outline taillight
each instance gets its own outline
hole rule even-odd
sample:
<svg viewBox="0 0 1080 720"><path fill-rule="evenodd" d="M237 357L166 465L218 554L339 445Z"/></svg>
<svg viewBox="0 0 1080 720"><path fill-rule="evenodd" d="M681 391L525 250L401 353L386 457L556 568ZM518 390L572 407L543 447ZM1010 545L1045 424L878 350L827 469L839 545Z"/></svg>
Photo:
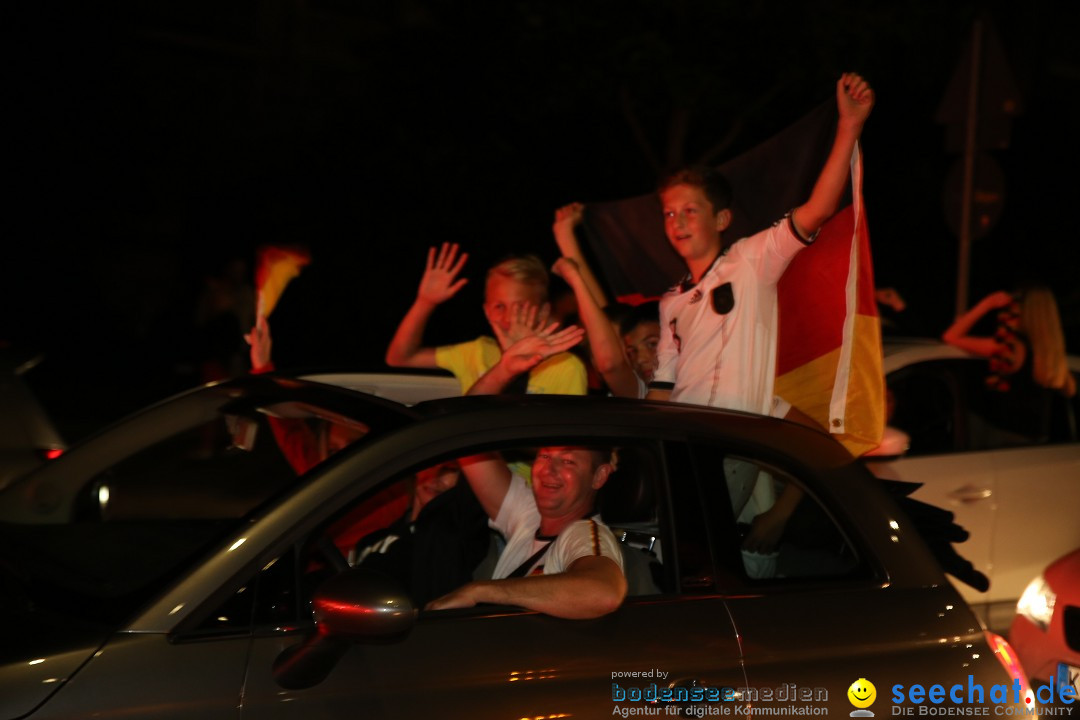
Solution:
<svg viewBox="0 0 1080 720"><path fill-rule="evenodd" d="M983 631L988 643L995 656L1012 679L1019 680L1025 704L1030 707L1034 705L1034 694L1031 689L1025 672L1015 651L1004 637L989 631Z"/></svg>
<svg viewBox="0 0 1080 720"><path fill-rule="evenodd" d="M40 451L45 460L51 460L55 459L59 457L63 454L64 450L61 448L48 448Z"/></svg>

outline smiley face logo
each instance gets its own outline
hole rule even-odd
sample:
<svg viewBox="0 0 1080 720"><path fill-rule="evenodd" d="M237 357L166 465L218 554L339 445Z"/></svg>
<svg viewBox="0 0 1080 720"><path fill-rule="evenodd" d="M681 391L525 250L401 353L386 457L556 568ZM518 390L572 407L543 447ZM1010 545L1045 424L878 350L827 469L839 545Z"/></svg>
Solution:
<svg viewBox="0 0 1080 720"><path fill-rule="evenodd" d="M860 678L849 687L847 692L848 698L852 705L857 708L864 709L873 704L876 698L876 688L872 683L864 678Z"/></svg>

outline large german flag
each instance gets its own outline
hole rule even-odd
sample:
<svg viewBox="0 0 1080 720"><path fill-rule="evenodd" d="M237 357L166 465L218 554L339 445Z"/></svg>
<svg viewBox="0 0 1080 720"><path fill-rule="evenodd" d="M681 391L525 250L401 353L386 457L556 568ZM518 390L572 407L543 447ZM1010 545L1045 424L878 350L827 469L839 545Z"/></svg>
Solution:
<svg viewBox="0 0 1080 720"><path fill-rule="evenodd" d="M779 282L779 324L776 393L830 430L854 455L861 455L880 444L884 426L884 383L880 320L876 306L868 230L861 190L862 166L858 147L852 159L853 202L827 222L814 245L796 256Z"/></svg>
<svg viewBox="0 0 1080 720"><path fill-rule="evenodd" d="M862 200L862 164L858 149L852 156L851 194L846 204L822 229L816 242L797 256L780 281L776 393L826 427L856 456L879 445L884 425L884 387L880 324L875 298L867 221ZM764 228L807 199L830 148L835 130L836 110L831 100L766 142L719 167L734 187L733 222L726 235L729 240L746 236ZM665 238L658 199L653 192L632 199L587 205L585 227L591 254L615 298L632 303L659 296L685 273L685 267Z"/></svg>

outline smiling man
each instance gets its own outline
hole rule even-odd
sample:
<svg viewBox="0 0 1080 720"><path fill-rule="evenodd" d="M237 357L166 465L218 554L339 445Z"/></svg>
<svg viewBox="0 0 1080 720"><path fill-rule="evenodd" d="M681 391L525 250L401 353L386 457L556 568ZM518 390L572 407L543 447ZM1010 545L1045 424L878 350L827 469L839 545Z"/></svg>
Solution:
<svg viewBox="0 0 1080 720"><path fill-rule="evenodd" d="M598 617L618 609L627 591L620 550L612 532L594 515L595 497L614 469L611 451L575 446L541 447L532 465L532 488L497 455L476 456L462 461L462 469L494 528L505 536L507 543L490 580L472 582L428 604L428 610L471 607L479 603L512 604L558 617L579 619Z"/></svg>

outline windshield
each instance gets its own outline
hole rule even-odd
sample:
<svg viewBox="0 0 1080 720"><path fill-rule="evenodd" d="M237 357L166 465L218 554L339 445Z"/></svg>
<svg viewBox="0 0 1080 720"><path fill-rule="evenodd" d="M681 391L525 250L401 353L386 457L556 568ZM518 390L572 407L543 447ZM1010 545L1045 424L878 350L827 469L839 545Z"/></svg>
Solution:
<svg viewBox="0 0 1080 720"><path fill-rule="evenodd" d="M262 508L273 503L314 475L309 472L341 449L401 424L405 420L384 405L356 402L323 403L302 385L277 387L261 381L258 392L234 385L209 388L165 402L104 432L0 494L0 604L31 605L94 621L118 623Z"/></svg>

